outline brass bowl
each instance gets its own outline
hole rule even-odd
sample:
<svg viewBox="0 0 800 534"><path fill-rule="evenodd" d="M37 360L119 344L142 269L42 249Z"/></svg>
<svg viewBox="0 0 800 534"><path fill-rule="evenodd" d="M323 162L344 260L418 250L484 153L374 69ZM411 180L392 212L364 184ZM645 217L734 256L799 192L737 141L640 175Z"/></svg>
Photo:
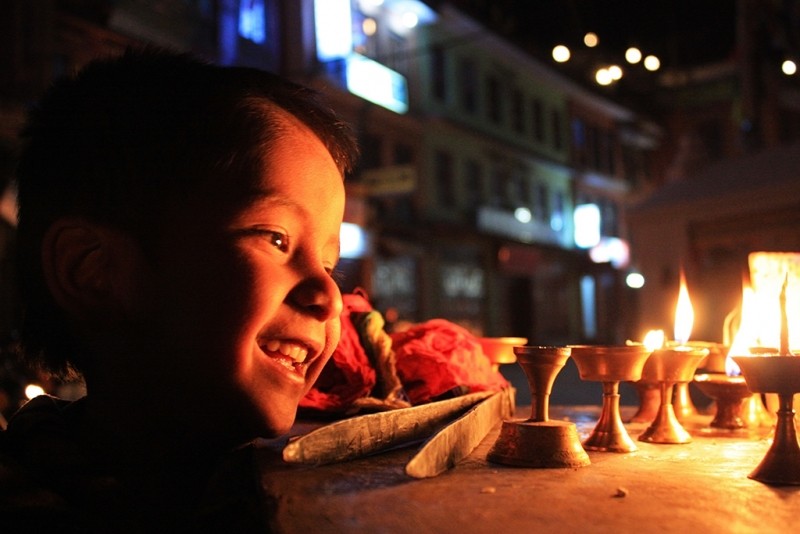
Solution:
<svg viewBox="0 0 800 534"><path fill-rule="evenodd" d="M514 351L514 347L526 345L528 339L521 337L481 337L478 340L485 355L489 358L493 365L508 364L516 362L516 357Z"/></svg>
<svg viewBox="0 0 800 534"><path fill-rule="evenodd" d="M738 364L744 376L749 390L755 393L773 393L787 395L792 395L800 391L800 356L765 355L763 356L732 356L733 360Z"/></svg>
<svg viewBox="0 0 800 534"><path fill-rule="evenodd" d="M641 378L642 370L650 354L650 350L643 345L637 343L624 345L570 345L572 359L576 362L581 380L602 382L613 381L635 381Z"/></svg>
<svg viewBox="0 0 800 534"><path fill-rule="evenodd" d="M708 354L708 349L688 346L681 346L654 350L647 360L643 370L641 379L651 381L663 381L672 383L681 382L690 382L693 378L698 365Z"/></svg>
<svg viewBox="0 0 800 534"><path fill-rule="evenodd" d="M560 367L564 365L570 356L572 350L568 347L554 346L534 346L523 345L514 347L513 351L517 360L520 365L526 364L539 365L556 365Z"/></svg>

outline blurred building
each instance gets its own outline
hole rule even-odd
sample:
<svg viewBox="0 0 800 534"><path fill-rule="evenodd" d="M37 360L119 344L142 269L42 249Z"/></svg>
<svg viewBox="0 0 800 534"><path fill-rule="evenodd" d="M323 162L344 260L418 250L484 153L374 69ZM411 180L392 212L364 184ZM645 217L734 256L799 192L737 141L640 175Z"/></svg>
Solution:
<svg viewBox="0 0 800 534"><path fill-rule="evenodd" d="M246 65L273 70L326 92L336 107L355 125L364 154L357 172L349 178L343 262L343 290L362 287L391 323L445 317L485 335L523 335L535 343L619 342L630 336L636 321L633 292L623 284L630 254L626 209L634 193L651 180L650 162L662 132L632 111L590 91L529 56L445 2L432 6L416 0L44 0L35 2L13 1L1 5L0 136L12 151L24 109L53 77L78 67L97 55L117 54L127 46L148 43L189 51L219 63Z"/></svg>
<svg viewBox="0 0 800 534"><path fill-rule="evenodd" d="M748 253L761 251L780 252L800 252L800 181L796 178L800 167L800 79L785 61L800 58L800 3L795 0L777 3L761 0L737 0L736 48L726 61L662 74L654 93L664 111L660 123L669 142L661 144L653 156L657 167L651 183L640 191L641 199L629 213L635 266L649 281L640 291L640 334L651 328L664 328L671 336L679 285L679 273L682 267L695 310L694 339L722 342L724 318L742 303L742 284L748 275Z"/></svg>

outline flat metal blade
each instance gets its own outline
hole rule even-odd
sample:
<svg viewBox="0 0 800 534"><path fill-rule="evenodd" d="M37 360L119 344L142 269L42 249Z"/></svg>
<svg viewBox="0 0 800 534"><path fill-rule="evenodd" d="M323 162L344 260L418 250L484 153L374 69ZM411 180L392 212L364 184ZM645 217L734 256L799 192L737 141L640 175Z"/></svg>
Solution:
<svg viewBox="0 0 800 534"><path fill-rule="evenodd" d="M425 439L447 422L458 416L477 403L490 396L492 392L479 392L411 407L358 416L328 424L290 441L283 449L283 460L289 463L310 464L318 465L348 460L383 451L403 444Z"/></svg>
<svg viewBox="0 0 800 534"><path fill-rule="evenodd" d="M425 478L439 475L470 454L492 429L496 425L513 414L514 406L514 389L508 388L493 394L470 409L463 415L436 433L422 445L418 452L407 464L405 468L406 475L416 478Z"/></svg>

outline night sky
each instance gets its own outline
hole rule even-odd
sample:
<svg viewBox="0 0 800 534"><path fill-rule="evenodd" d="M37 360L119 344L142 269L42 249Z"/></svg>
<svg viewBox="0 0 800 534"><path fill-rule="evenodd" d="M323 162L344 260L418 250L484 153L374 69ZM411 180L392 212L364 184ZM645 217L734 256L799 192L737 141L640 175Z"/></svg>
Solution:
<svg viewBox="0 0 800 534"><path fill-rule="evenodd" d="M450 3L483 22L488 27L506 36L534 55L546 57L554 44L561 43L576 46L580 45L584 33L591 30L601 38L597 53L621 56L628 45L635 44L648 53L654 53L660 57L664 67L686 67L724 60L732 54L735 42L735 0L450 0Z"/></svg>

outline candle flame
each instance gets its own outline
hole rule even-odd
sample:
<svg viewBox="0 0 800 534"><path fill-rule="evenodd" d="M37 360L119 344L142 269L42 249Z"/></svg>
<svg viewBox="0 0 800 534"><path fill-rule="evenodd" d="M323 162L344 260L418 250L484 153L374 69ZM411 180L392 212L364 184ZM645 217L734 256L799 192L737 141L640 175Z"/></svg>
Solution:
<svg viewBox="0 0 800 534"><path fill-rule="evenodd" d="M694 319L694 312L689 295L683 270L681 270L680 279L680 286L677 304L675 313L674 338L679 344L683 344L687 343L691 335Z"/></svg>
<svg viewBox="0 0 800 534"><path fill-rule="evenodd" d="M644 337L643 343L647 350L652 352L653 351L661 348L665 345L666 338L664 330L659 329L657 330L652 330L648 331Z"/></svg>
<svg viewBox="0 0 800 534"><path fill-rule="evenodd" d="M740 316L739 327L734 337L727 355L725 363L726 374L729 376L738 376L741 372L739 366L731 357L735 355L746 355L750 354L750 347L757 345L759 325L758 308L756 303L754 290L749 283L743 281L742 296L742 302L740 310Z"/></svg>
<svg viewBox="0 0 800 534"><path fill-rule="evenodd" d="M779 346L781 355L790 355L789 344L789 339L788 320L786 306L786 295L789 278L788 270L784 277L779 296L780 329Z"/></svg>
<svg viewBox="0 0 800 534"><path fill-rule="evenodd" d="M732 376L740 374L739 366L732 360L731 356L751 355L756 352L779 352L787 341L783 338L787 335L781 326L785 320L782 316L784 312L782 306L777 305L775 296L765 292L757 293L750 284L743 282L742 299L739 326L731 344L725 364L727 375Z"/></svg>

